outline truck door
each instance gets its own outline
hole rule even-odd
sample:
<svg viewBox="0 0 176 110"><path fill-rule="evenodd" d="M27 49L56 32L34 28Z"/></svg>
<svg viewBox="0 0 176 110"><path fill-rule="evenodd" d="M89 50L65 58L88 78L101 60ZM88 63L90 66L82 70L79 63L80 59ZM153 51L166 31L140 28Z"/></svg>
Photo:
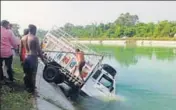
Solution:
<svg viewBox="0 0 176 110"><path fill-rule="evenodd" d="M102 92L106 94L109 94L110 92L110 88L114 87L113 86L113 80L106 75L104 73L100 78L97 83L97 89L98 89Z"/></svg>
<svg viewBox="0 0 176 110"><path fill-rule="evenodd" d="M91 76L85 84L82 89L82 91L86 93L90 96L96 96L94 97L104 96L108 96L110 93L109 86L110 88L113 84L113 83L112 79L111 81L109 77L101 72L101 70L97 70L93 75L94 76Z"/></svg>

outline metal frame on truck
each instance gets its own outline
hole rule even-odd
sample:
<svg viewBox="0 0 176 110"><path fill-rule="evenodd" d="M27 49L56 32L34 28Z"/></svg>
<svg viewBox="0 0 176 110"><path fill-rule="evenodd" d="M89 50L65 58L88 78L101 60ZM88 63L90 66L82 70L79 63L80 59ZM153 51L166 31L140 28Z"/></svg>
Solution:
<svg viewBox="0 0 176 110"><path fill-rule="evenodd" d="M103 95L105 96L109 94L115 94L115 80L116 70L109 65L105 64L102 64L102 59L103 61L104 56L99 54L91 49L87 46L79 43L77 41L77 37L74 37L65 32L59 28L55 26L47 33L42 42L42 47L44 51L44 55L46 56L46 60L48 61L47 65L45 67L43 75L44 79L48 82L54 82L57 84L64 82L68 84L69 86L74 87L72 88L77 87L81 89L81 91L90 96L98 95L98 94ZM76 65L75 55L74 53L76 48L78 48L83 51L84 50L86 63L84 67L83 66L82 74L84 77L84 82L78 77L74 76L71 72L72 68ZM100 82L102 78L104 76L112 82L110 89L106 87L102 84ZM93 76L97 73L98 70L100 73L98 78L94 80ZM48 78L50 74L51 78ZM89 89L95 89L93 90L87 90ZM102 94L102 90L104 93Z"/></svg>

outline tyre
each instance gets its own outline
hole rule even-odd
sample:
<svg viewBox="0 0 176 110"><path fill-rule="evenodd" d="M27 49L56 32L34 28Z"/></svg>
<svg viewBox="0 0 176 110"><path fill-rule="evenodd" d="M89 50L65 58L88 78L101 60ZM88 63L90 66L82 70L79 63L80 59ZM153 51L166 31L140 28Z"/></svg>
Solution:
<svg viewBox="0 0 176 110"><path fill-rule="evenodd" d="M64 74L63 76L60 72L59 74L60 71L58 71L58 74L57 79L54 80L55 85L56 84L60 84L63 83L65 79Z"/></svg>
<svg viewBox="0 0 176 110"><path fill-rule="evenodd" d="M43 73L43 77L45 81L50 82L54 82L58 77L58 73L56 68L51 66L47 66L44 71Z"/></svg>
<svg viewBox="0 0 176 110"><path fill-rule="evenodd" d="M58 70L60 69L51 66L47 66L44 71L43 76L44 80L50 83L53 82L57 84L63 83L65 79L64 75L62 75L62 73Z"/></svg>

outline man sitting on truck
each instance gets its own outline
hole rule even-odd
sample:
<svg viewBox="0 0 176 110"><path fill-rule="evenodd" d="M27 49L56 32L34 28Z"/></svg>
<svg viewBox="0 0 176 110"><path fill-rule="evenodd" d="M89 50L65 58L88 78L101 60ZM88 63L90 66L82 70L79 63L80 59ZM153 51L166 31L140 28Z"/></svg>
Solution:
<svg viewBox="0 0 176 110"><path fill-rule="evenodd" d="M78 49L76 49L76 53L75 54L76 56L77 66L74 67L76 68L74 68L72 73L75 74L76 69L78 68L79 72L79 74L82 80L84 81L83 77L81 76L82 68L84 67L85 63L84 52L83 52Z"/></svg>

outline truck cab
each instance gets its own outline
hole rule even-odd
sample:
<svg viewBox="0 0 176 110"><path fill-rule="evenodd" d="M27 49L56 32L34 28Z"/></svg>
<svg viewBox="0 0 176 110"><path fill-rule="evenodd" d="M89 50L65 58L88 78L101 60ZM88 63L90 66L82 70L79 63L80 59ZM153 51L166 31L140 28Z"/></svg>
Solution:
<svg viewBox="0 0 176 110"><path fill-rule="evenodd" d="M117 72L116 71L116 70L109 65L107 64L103 64L96 69L98 70L93 71L92 75L91 75L83 86L81 90L83 90L81 91L85 93L83 94L88 94L90 96L94 97L107 96L111 94L115 94L115 77Z"/></svg>

